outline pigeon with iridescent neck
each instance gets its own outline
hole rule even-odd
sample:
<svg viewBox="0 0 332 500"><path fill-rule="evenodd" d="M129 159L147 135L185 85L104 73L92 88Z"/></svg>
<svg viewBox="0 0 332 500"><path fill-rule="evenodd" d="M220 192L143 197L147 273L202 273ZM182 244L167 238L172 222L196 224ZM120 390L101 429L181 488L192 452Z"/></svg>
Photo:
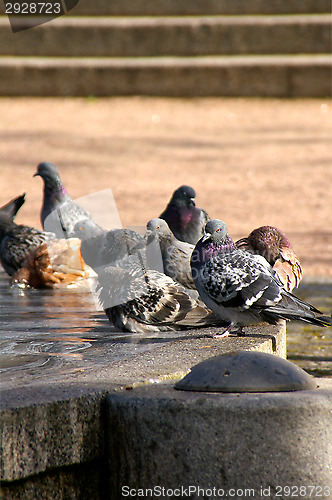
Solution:
<svg viewBox="0 0 332 500"><path fill-rule="evenodd" d="M82 207L71 198L61 180L57 169L55 165L49 162L43 162L38 165L37 170L34 176L40 176L44 182L44 186L43 203L41 213L41 220L43 228L56 234L58 238L67 238L73 236L74 227L76 223L85 220L92 220L90 214ZM96 227L100 227L95 223Z"/></svg>
<svg viewBox="0 0 332 500"><path fill-rule="evenodd" d="M298 258L292 249L289 241L285 234L278 229L272 226L262 226L252 231L246 238L239 239L235 244L239 248L248 251L253 254L258 254L263 256L269 263L277 273L280 279L284 285L287 291L291 291L300 284L302 276L302 270L300 262Z"/></svg>
<svg viewBox="0 0 332 500"><path fill-rule="evenodd" d="M178 240L194 244L203 236L205 225L210 218L205 210L196 207L195 202L195 198L196 194L194 188L184 185L178 188L173 194L171 199L166 208L158 218L164 219L175 236Z"/></svg>
<svg viewBox="0 0 332 500"><path fill-rule="evenodd" d="M229 324L224 334L229 334L234 327L240 327L241 332L243 327L264 321L275 325L279 319L300 320L317 326L332 326L332 319L326 316L313 306L299 299L285 289L277 274L262 256L251 254L238 248L228 234L226 224L219 220L213 220L206 223L205 234L197 244L192 254L191 265L194 282L202 300L214 313Z"/></svg>

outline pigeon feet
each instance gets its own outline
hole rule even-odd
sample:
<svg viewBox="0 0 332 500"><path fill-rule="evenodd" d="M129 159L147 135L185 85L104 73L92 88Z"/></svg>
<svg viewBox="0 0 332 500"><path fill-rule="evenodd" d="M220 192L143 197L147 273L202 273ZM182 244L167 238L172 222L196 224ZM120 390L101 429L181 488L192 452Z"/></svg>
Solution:
<svg viewBox="0 0 332 500"><path fill-rule="evenodd" d="M243 327L241 326L235 329L231 329L233 325L229 325L224 331L220 333L214 334L213 337L217 339L229 337L231 334L237 336L245 336L245 332L243 331Z"/></svg>

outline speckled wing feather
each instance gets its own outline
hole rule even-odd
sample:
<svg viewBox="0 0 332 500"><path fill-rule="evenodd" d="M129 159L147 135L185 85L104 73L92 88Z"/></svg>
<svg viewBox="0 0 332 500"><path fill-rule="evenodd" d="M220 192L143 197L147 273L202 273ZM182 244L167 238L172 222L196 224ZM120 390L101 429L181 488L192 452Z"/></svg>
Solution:
<svg viewBox="0 0 332 500"><path fill-rule="evenodd" d="M138 332L171 330L183 327L201 326L219 322L204 305L200 300L166 275L154 270L145 271L141 269L129 270L121 268L110 267L98 276L98 284L97 289L102 306L110 320L115 326L126 331Z"/></svg>
<svg viewBox="0 0 332 500"><path fill-rule="evenodd" d="M216 304L237 309L242 311L256 305L261 308L278 302L281 297L279 287L259 257L249 255L239 250L232 251L221 254L206 262L199 272L199 281L204 291Z"/></svg>

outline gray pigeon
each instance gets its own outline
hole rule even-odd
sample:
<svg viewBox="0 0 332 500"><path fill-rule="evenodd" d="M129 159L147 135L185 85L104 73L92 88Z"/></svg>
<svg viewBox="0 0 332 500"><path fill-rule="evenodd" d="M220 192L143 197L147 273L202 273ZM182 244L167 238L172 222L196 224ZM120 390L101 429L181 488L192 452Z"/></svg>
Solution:
<svg viewBox="0 0 332 500"><path fill-rule="evenodd" d="M49 162L43 162L38 165L37 170L34 176L40 176L44 182L43 204L41 212L41 222L44 229L54 232L58 238L65 238L72 237L75 224L84 220L92 220L90 214L82 207L71 199L66 189L61 181L58 171L55 165Z"/></svg>
<svg viewBox="0 0 332 500"><path fill-rule="evenodd" d="M154 270L145 270L141 267L133 267L129 270L121 267L109 267L104 269L104 272L98 275L98 283L97 290L99 294L99 299L111 323L123 331L142 333L149 332L157 332L212 325L219 321L215 317L198 298L197 292L193 294L164 274Z"/></svg>
<svg viewBox="0 0 332 500"><path fill-rule="evenodd" d="M146 236L148 240L147 243L153 238L157 238L160 246L161 255L163 263L163 270L165 274L185 287L195 289L195 287L191 272L190 261L191 254L194 248L192 244L178 240L171 231L166 221L162 219L153 219L148 222Z"/></svg>
<svg viewBox="0 0 332 500"><path fill-rule="evenodd" d="M173 194L171 199L166 208L158 218L164 219L177 239L195 245L197 241L201 238L204 233L204 228L208 220L210 219L206 211L195 206L195 198L196 194L193 188L189 186L183 185L178 188Z"/></svg>
<svg viewBox="0 0 332 500"><path fill-rule="evenodd" d="M129 255L138 251L138 250L146 247L146 243L144 238L134 231L126 229L115 229L108 231L101 228L91 220L85 220L76 224L72 233L74 237L78 237L82 240L81 249L82 256L85 262L96 271L100 268L111 265Z"/></svg>
<svg viewBox="0 0 332 500"><path fill-rule="evenodd" d="M31 251L39 246L43 243L52 240L56 238L55 234L38 230L29 226L19 225L12 221L12 216L0 210L0 255L1 263L4 269L9 275L13 275L17 270L21 268L24 261Z"/></svg>
<svg viewBox="0 0 332 500"><path fill-rule="evenodd" d="M23 194L11 200L0 208L0 214L5 214L9 217L11 221L13 221L17 213L22 206L25 202L25 193L23 193Z"/></svg>
<svg viewBox="0 0 332 500"><path fill-rule="evenodd" d="M254 324L263 321L273 324L277 323L279 319L286 319L298 320L320 326L332 326L332 319L325 316L313 306L297 298L286 290L275 272L266 260L261 255L253 255L248 252L238 249L227 233L227 229L225 223L219 220L212 220L206 224L205 234L197 244L192 254L191 261L192 273L196 287L204 303L217 315L229 325L224 334L229 333L234 326L240 327L241 332L243 326Z"/></svg>
<svg viewBox="0 0 332 500"><path fill-rule="evenodd" d="M280 279L284 285L287 291L291 291L300 284L302 276L302 268L298 258L292 249L289 241L285 234L278 229L272 226L262 226L252 231L246 238L240 239L235 243L238 248L248 251L251 253L261 255L265 258L277 273Z"/></svg>
<svg viewBox="0 0 332 500"><path fill-rule="evenodd" d="M154 238L152 242L143 238L132 231L118 229L109 232L103 237L105 245L101 261L98 257L99 266L93 267L97 274L97 288L100 302L110 321L118 328L124 331L137 332L162 331L175 329L213 325L220 322L204 304L199 298L197 291L186 288L163 273L162 259L160 253L159 241ZM93 247L98 254L98 248L93 241Z"/></svg>

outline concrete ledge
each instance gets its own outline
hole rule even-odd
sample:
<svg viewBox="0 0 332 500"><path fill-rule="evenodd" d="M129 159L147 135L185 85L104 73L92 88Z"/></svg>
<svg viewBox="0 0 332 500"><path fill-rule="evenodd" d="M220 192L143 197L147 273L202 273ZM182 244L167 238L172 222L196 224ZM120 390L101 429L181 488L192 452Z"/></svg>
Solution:
<svg viewBox="0 0 332 500"><path fill-rule="evenodd" d="M182 97L203 96L319 97L326 97L330 95L331 60L329 55L292 56L222 56L178 58L66 58L0 57L0 68L2 75L0 83L0 96L111 96L140 95Z"/></svg>
<svg viewBox="0 0 332 500"><path fill-rule="evenodd" d="M153 18L143 17L136 18L100 17L77 18L64 16L30 30L17 32L13 37L7 18L0 19L0 43L2 55L25 55L55 57L138 57L161 56L201 56L215 54L221 55L278 54L316 54L329 53L331 46L331 16L327 15L270 16L155 17ZM17 27L21 21L24 26L29 26L29 17L23 15L15 21ZM31 18L32 26L35 26L35 18Z"/></svg>
<svg viewBox="0 0 332 500"><path fill-rule="evenodd" d="M102 399L100 394L93 394L92 388L90 394L79 397L74 389L68 399L59 399L49 403L46 396L42 403L42 394L35 389L32 395L30 390L26 391L25 397L28 397L30 391L30 404L22 406L18 397L16 407L1 410L1 479L5 481L11 481L27 477L56 467L60 467L88 462L102 457L104 453L103 439L105 426L102 416ZM54 385L53 390L59 396L62 392ZM12 404L18 395L13 391L12 396Z"/></svg>
<svg viewBox="0 0 332 500"><path fill-rule="evenodd" d="M274 493L264 498L275 498L276 486L299 485L326 485L332 466L332 427L329 419L332 407L332 381L319 381L320 389L287 393L217 394L174 391L174 380L183 377L194 364L221 353L236 349L258 350L285 357L285 323L273 327L262 325L248 329L245 337L211 338L216 329L186 330L179 338L161 342L152 349L97 365L86 371L57 369L35 379L33 373L5 386L1 395L2 409L1 416L2 426L1 457L2 498L9 500L45 498L79 498L114 499L121 498L121 487L127 485L132 488L151 488L156 485L167 488L188 487L193 484L202 488L269 488ZM193 492L191 498L201 498Z"/></svg>
<svg viewBox="0 0 332 500"><path fill-rule="evenodd" d="M214 339L210 337L217 330L213 329L192 330L185 332L182 338L158 345L152 350L135 355L131 354L128 358L97 365L87 372L74 369L72 372L59 369L47 373L47 377L35 379L32 374L21 379L17 376L13 384L4 385L1 395L1 416L2 428L1 451L1 479L6 482L21 480L51 469L101 460L105 453L104 442L104 433L107 428L104 403L105 395L125 388L130 389L168 379L181 378L198 362L221 353L236 349L258 350L285 357L285 325L282 323L273 327L261 326L249 329L246 337L231 337L223 339Z"/></svg>
<svg viewBox="0 0 332 500"><path fill-rule="evenodd" d="M122 487L126 485L131 488L152 488L156 485L169 489L194 486L209 489L217 488L225 491L225 498L236 497L226 494L232 490L252 489L256 492L250 496L257 498L287 498L288 494L283 494L283 487L307 487L305 498L310 498L309 485L331 486L332 456L332 381L321 381L321 389L288 393L232 394L193 393L174 391L171 384L163 384L153 387L140 388L126 394L114 395L108 398L108 414L110 430L108 437L108 447L111 499L122 499ZM212 497L192 490L190 498L194 499ZM261 488L265 488L265 494L260 496ZM325 489L325 496L330 497Z"/></svg>

